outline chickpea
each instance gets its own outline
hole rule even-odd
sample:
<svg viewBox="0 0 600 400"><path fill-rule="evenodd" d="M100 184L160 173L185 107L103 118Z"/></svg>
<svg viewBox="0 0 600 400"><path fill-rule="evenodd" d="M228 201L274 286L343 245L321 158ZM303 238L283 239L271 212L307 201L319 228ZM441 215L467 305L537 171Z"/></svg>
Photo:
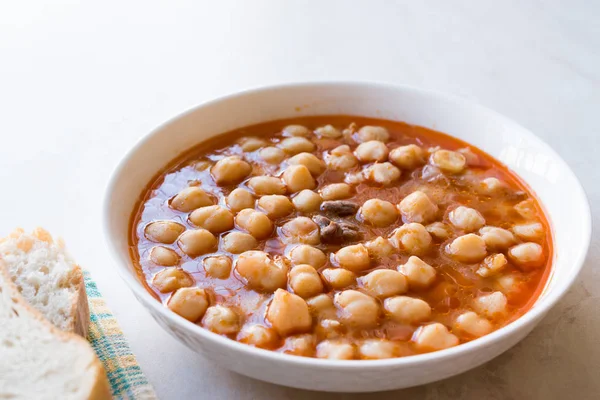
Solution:
<svg viewBox="0 0 600 400"><path fill-rule="evenodd" d="M280 218L288 215L294 211L294 207L291 201L286 196L280 195L268 195L260 198L258 202L258 206L266 213L269 218L274 219Z"/></svg>
<svg viewBox="0 0 600 400"><path fill-rule="evenodd" d="M489 177L482 180L480 185L481 187L481 192L485 194L491 195L497 192L504 187L504 184L498 179L494 177Z"/></svg>
<svg viewBox="0 0 600 400"><path fill-rule="evenodd" d="M485 220L483 216L476 210L468 207L460 206L453 210L449 214L449 220L456 228L461 229L467 232L471 232L477 230L485 225Z"/></svg>
<svg viewBox="0 0 600 400"><path fill-rule="evenodd" d="M199 208L195 210L190 214L189 219L194 225L205 229L214 234L223 232L232 229L234 225L234 218L232 213L225 208L217 205Z"/></svg>
<svg viewBox="0 0 600 400"><path fill-rule="evenodd" d="M364 126L360 128L356 136L356 140L358 143L362 143L375 140L381 142L385 142L389 140L389 134L386 128L376 126Z"/></svg>
<svg viewBox="0 0 600 400"><path fill-rule="evenodd" d="M235 220L236 225L250 233L254 237L259 240L268 238L273 231L273 223L266 214L252 209L243 209L236 215Z"/></svg>
<svg viewBox="0 0 600 400"><path fill-rule="evenodd" d="M238 232L231 232L222 237L221 244L223 250L230 253L235 254L239 254L252 249L256 248L258 244L257 240L251 235L246 233Z"/></svg>
<svg viewBox="0 0 600 400"><path fill-rule="evenodd" d="M342 132L341 132L337 129L331 125L325 125L325 126L317 128L315 132L318 137L332 138L334 139L339 138L342 136Z"/></svg>
<svg viewBox="0 0 600 400"><path fill-rule="evenodd" d="M332 299L329 295L325 294L320 294L316 296L307 300L307 304L312 315L318 318L334 318L336 315L336 309Z"/></svg>
<svg viewBox="0 0 600 400"><path fill-rule="evenodd" d="M419 255L426 252L431 244L432 240L431 236L424 226L418 223L410 223L402 226L394 231L389 240L396 249L405 251L411 254Z"/></svg>
<svg viewBox="0 0 600 400"><path fill-rule="evenodd" d="M365 339L359 346L359 354L362 359L384 359L396 357L399 353L400 350L398 344L388 340L382 339Z"/></svg>
<svg viewBox="0 0 600 400"><path fill-rule="evenodd" d="M351 344L343 342L337 341L328 340L324 340L317 345L317 358L331 359L344 360L350 360L354 358L355 352L355 348Z"/></svg>
<svg viewBox="0 0 600 400"><path fill-rule="evenodd" d="M218 241L214 235L207 230L203 229L198 229L194 230L189 230L183 233L179 238L177 243L180 249L187 255L192 258L211 252L217 245Z"/></svg>
<svg viewBox="0 0 600 400"><path fill-rule="evenodd" d="M327 261L326 255L319 249L312 246L306 245L300 245L293 248L290 253L290 258L293 264L296 265L307 264L311 266L316 269L323 267Z"/></svg>
<svg viewBox="0 0 600 400"><path fill-rule="evenodd" d="M305 189L313 189L316 187L316 183L308 168L303 165L289 165L283 173L282 178L286 185L288 189L291 193L295 193Z"/></svg>
<svg viewBox="0 0 600 400"><path fill-rule="evenodd" d="M416 347L420 351L436 351L452 347L459 344L459 340L456 336L449 332L445 326L439 323L433 323L419 328L415 333L413 337Z"/></svg>
<svg viewBox="0 0 600 400"><path fill-rule="evenodd" d="M398 267L398 271L406 277L409 287L417 289L425 288L431 285L435 279L436 275L436 271L433 267L422 260L419 257L411 256L406 263Z"/></svg>
<svg viewBox="0 0 600 400"><path fill-rule="evenodd" d="M521 202L514 206L514 209L524 218L529 220L533 220L537 217L537 213L535 205L533 199L528 199Z"/></svg>
<svg viewBox="0 0 600 400"><path fill-rule="evenodd" d="M307 137L311 135L311 131L307 128L305 126L299 125L289 125L285 127L284 127L282 131L285 136L298 137Z"/></svg>
<svg viewBox="0 0 600 400"><path fill-rule="evenodd" d="M281 234L287 243L300 243L312 245L320 244L320 239L319 226L310 219L306 217L297 217L284 224L281 228Z"/></svg>
<svg viewBox="0 0 600 400"><path fill-rule="evenodd" d="M279 288L285 287L287 280L287 268L283 263L272 260L267 253L260 251L246 251L239 256L236 262L235 267L236 272L246 281L247 286L255 290L268 292L272 292Z"/></svg>
<svg viewBox="0 0 600 400"><path fill-rule="evenodd" d="M325 158L325 162L330 169L338 171L345 171L350 169L358 165L358 161L351 151L349 146L345 145L341 145L331 150Z"/></svg>
<svg viewBox="0 0 600 400"><path fill-rule="evenodd" d="M259 155L261 159L270 164L278 164L282 162L285 158L285 152L277 147L270 146L264 148L260 150Z"/></svg>
<svg viewBox="0 0 600 400"><path fill-rule="evenodd" d="M169 293L181 288L192 286L195 282L191 275L180 269L176 268L166 268L154 275L152 283L161 293Z"/></svg>
<svg viewBox="0 0 600 400"><path fill-rule="evenodd" d="M415 191L407 196L399 203L398 208L406 222L426 223L434 219L438 212L438 208L436 204L434 204L427 194L421 191Z"/></svg>
<svg viewBox="0 0 600 400"><path fill-rule="evenodd" d="M476 272L479 276L484 277L488 277L493 275L501 271L507 264L507 260L503 253L495 254L489 256L484 259L481 265Z"/></svg>
<svg viewBox="0 0 600 400"><path fill-rule="evenodd" d="M171 244L175 242L180 235L185 231L185 227L178 223L171 221L157 221L149 223L146 227L144 231L145 237L151 241L161 243L167 244Z"/></svg>
<svg viewBox="0 0 600 400"><path fill-rule="evenodd" d="M454 328L455 330L466 334L472 337L479 337L487 334L491 332L493 328L492 324L486 319L481 317L474 312L470 311L462 314L458 316L454 324Z"/></svg>
<svg viewBox="0 0 600 400"><path fill-rule="evenodd" d="M253 195L248 191L244 189L240 188L236 188L227 196L226 201L227 206L234 212L238 212L244 209L249 208L253 208L255 199Z"/></svg>
<svg viewBox="0 0 600 400"><path fill-rule="evenodd" d="M220 305L212 306L207 309L202 321L203 326L212 331L218 334L223 334L225 335L237 333L239 331L241 323L241 317L231 308Z"/></svg>
<svg viewBox="0 0 600 400"><path fill-rule="evenodd" d="M319 275L315 269L309 265L305 264L293 267L289 273L289 286L293 289L294 293L303 298L307 298L315 296L323 291L323 284Z"/></svg>
<svg viewBox="0 0 600 400"><path fill-rule="evenodd" d="M201 160L194 165L194 168L198 171L203 171L209 168L213 165L210 161L206 160Z"/></svg>
<svg viewBox="0 0 600 400"><path fill-rule="evenodd" d="M335 258L340 267L355 272L361 271L370 268L370 260L367 248L362 244L357 244L346 246L337 251Z"/></svg>
<svg viewBox="0 0 600 400"><path fill-rule="evenodd" d="M486 245L485 241L480 236L470 233L456 238L446 248L446 252L453 257L462 262L469 263L473 263L481 261L487 254Z"/></svg>
<svg viewBox="0 0 600 400"><path fill-rule="evenodd" d="M207 275L214 278L221 279L225 279L229 278L231 270L232 264L232 259L227 256L211 256L213 257L208 257L203 260L203 265Z"/></svg>
<svg viewBox="0 0 600 400"><path fill-rule="evenodd" d="M350 185L357 185L366 181L366 177L364 175L362 169L361 171L355 172L347 172L345 173L344 182Z"/></svg>
<svg viewBox="0 0 600 400"><path fill-rule="evenodd" d="M383 142L375 140L363 142L356 148L355 153L356 157L363 163L374 162L382 162L387 160L389 151L387 147Z"/></svg>
<svg viewBox="0 0 600 400"><path fill-rule="evenodd" d="M260 348L268 349L272 349L276 347L279 341L279 338L276 332L272 329L259 324L253 324L249 325L245 325L239 333L237 337L238 341Z"/></svg>
<svg viewBox="0 0 600 400"><path fill-rule="evenodd" d="M252 168L250 164L243 160L238 156L229 156L218 161L211 169L211 174L213 178L218 185L227 185L236 184L240 182L250 174L252 170Z"/></svg>
<svg viewBox="0 0 600 400"><path fill-rule="evenodd" d="M304 152L305 153L300 153L292 157L287 161L288 165L303 165L308 168L311 174L316 177L320 175L324 172L326 168L325 163L314 155L313 154Z"/></svg>
<svg viewBox="0 0 600 400"><path fill-rule="evenodd" d="M323 200L319 194L313 191L305 189L298 193L292 198L292 202L297 210L301 212L307 213L312 212L318 210Z"/></svg>
<svg viewBox="0 0 600 400"><path fill-rule="evenodd" d="M323 277L330 287L336 290L344 289L356 283L356 275L351 271L341 268L328 268L322 271Z"/></svg>
<svg viewBox="0 0 600 400"><path fill-rule="evenodd" d="M375 258L382 258L387 257L393 254L395 250L389 240L380 236L372 240L365 243L365 246L368 250L370 257Z"/></svg>
<svg viewBox="0 0 600 400"><path fill-rule="evenodd" d="M360 209L359 214L364 221L376 227L385 227L394 223L397 219L398 213L395 206L393 204L383 200L375 199L369 199L364 203Z"/></svg>
<svg viewBox="0 0 600 400"><path fill-rule="evenodd" d="M378 298L386 298L392 296L401 294L406 292L408 288L407 280L405 276L397 271L386 269L378 269L358 279L362 287L372 296Z"/></svg>
<svg viewBox="0 0 600 400"><path fill-rule="evenodd" d="M435 238L438 240L445 240L450 237L452 233L451 228L447 225L443 223L439 222L435 222L426 226L426 230Z"/></svg>
<svg viewBox="0 0 600 400"><path fill-rule="evenodd" d="M367 167L364 171L366 178L374 182L385 186L389 185L400 178L402 172L396 167L387 161L383 163L377 163Z"/></svg>
<svg viewBox="0 0 600 400"><path fill-rule="evenodd" d="M479 233L485 242L487 248L500 251L507 248L516 242L513 234L509 231L501 228L490 226L485 226L479 230Z"/></svg>
<svg viewBox="0 0 600 400"><path fill-rule="evenodd" d="M196 288L186 287L177 290L168 301L168 308L189 321L194 322L200 319L205 313L209 304L208 297L204 289Z"/></svg>
<svg viewBox="0 0 600 400"><path fill-rule="evenodd" d="M544 262L543 248L539 244L531 242L526 242L513 247L508 251L508 255L512 262L513 262L518 266L524 268L533 268L540 267Z"/></svg>
<svg viewBox="0 0 600 400"><path fill-rule="evenodd" d="M162 246L156 246L151 249L150 254L150 260L157 265L164 266L174 266L178 264L180 260L180 256L173 250L169 248Z"/></svg>
<svg viewBox="0 0 600 400"><path fill-rule="evenodd" d="M314 356L315 352L316 341L313 335L309 334L301 334L303 335L298 335L287 337L284 342L284 353L289 354L300 356L310 357Z"/></svg>
<svg viewBox="0 0 600 400"><path fill-rule="evenodd" d="M250 179L247 184L249 188L253 190L255 194L259 196L266 195L282 195L286 194L286 188L284 183L279 179L275 177L263 176L257 176Z"/></svg>
<svg viewBox="0 0 600 400"><path fill-rule="evenodd" d="M241 148L244 152L252 152L261 148L267 145L267 142L263 139L255 137L247 137L240 139L238 142Z"/></svg>
<svg viewBox="0 0 600 400"><path fill-rule="evenodd" d="M345 334L345 330L342 324L338 321L334 319L322 319L318 321L317 325L314 330L314 334L315 334L317 338L330 339L339 338Z"/></svg>
<svg viewBox="0 0 600 400"><path fill-rule="evenodd" d="M371 328L377 325L380 312L378 302L373 298L355 290L346 290L336 294L334 298L334 302L337 308L341 310L341 319L344 324L358 328Z"/></svg>
<svg viewBox="0 0 600 400"><path fill-rule="evenodd" d="M309 140L303 137L289 137L281 141L278 146L287 153L293 155L304 152L311 152L315 150L315 145Z"/></svg>
<svg viewBox="0 0 600 400"><path fill-rule="evenodd" d="M423 300L406 296L398 296L394 297L390 297L384 301L384 308L390 319L396 322L407 324L416 324L421 323L430 319L432 311L428 303Z"/></svg>
<svg viewBox="0 0 600 400"><path fill-rule="evenodd" d="M411 170L421 166L426 163L426 155L424 150L420 147L411 143L410 145L402 146L396 148L390 151L389 156L391 162L398 167L402 169Z"/></svg>
<svg viewBox="0 0 600 400"><path fill-rule="evenodd" d="M495 280L495 286L501 291L508 294L520 291L522 284L516 276L515 274L510 274L508 275L504 275L498 276Z"/></svg>
<svg viewBox="0 0 600 400"><path fill-rule="evenodd" d="M213 204L212 198L203 190L196 186L192 186L184 189L171 199L170 204L171 208L183 212L188 212L198 208L208 206Z"/></svg>
<svg viewBox="0 0 600 400"><path fill-rule="evenodd" d="M312 319L310 315L308 306L302 298L294 294L288 292L282 289L277 289L271 302L268 307L266 317L271 324L274 330L281 336L288 336L291 334L307 332L311 330L312 323Z"/></svg>
<svg viewBox="0 0 600 400"><path fill-rule="evenodd" d="M320 190L321 198L327 201L344 199L348 198L352 196L352 187L345 183L334 183L325 186Z"/></svg>
<svg viewBox="0 0 600 400"><path fill-rule="evenodd" d="M506 296L502 293L497 291L487 295L480 296L474 300L473 306L478 313L482 314L488 318L492 319L499 316L503 314L507 311L507 300Z"/></svg>
<svg viewBox="0 0 600 400"><path fill-rule="evenodd" d="M517 236L523 240L532 241L540 241L544 238L545 234L544 229L542 224L538 222L534 222L532 223L522 224L513 226L512 230Z"/></svg>
<svg viewBox="0 0 600 400"><path fill-rule="evenodd" d="M463 171L466 166L466 158L460 153L452 151L446 150L436 150L430 157L430 163L434 166L445 172L452 174L457 174Z"/></svg>

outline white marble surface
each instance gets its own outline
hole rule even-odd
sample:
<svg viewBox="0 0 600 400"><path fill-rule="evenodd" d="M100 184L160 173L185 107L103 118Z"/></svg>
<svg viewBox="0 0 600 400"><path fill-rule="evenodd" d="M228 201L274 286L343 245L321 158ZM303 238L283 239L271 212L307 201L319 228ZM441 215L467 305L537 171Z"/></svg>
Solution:
<svg viewBox="0 0 600 400"><path fill-rule="evenodd" d="M113 269L101 233L101 199L110 172L123 153L149 130L177 113L216 96L259 85L302 80L372 80L415 85L458 94L510 116L541 136L564 157L581 179L592 204L594 224L600 223L600 170L597 166L599 138L597 117L600 104L600 3L589 0L561 1L445 1L413 2L371 1L171 1L69 1L40 1L0 2L0 176L2 184L0 204L0 235L19 225L30 229L39 224L64 237L79 262L90 270L129 339L141 365L161 399L205 398L216 399L391 399L395 398L454 399L512 399L597 398L600 391L600 313L600 274L595 266L600 258L600 241L595 234L584 270L571 291L528 338L506 354L480 368L442 382L398 392L356 395L323 394L289 389L256 381L216 368L165 334L130 294Z"/></svg>

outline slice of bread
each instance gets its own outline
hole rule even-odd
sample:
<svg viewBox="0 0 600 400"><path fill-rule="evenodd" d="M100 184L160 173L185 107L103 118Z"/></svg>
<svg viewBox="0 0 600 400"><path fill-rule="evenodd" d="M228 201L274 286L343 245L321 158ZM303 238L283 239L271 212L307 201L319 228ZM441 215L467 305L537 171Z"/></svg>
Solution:
<svg viewBox="0 0 600 400"><path fill-rule="evenodd" d="M11 278L25 299L59 329L68 332L74 332L86 338L89 320L89 311L83 276L81 269L71 258L67 253L61 240L55 242L47 231L38 228L31 234L27 234L21 229L17 229L7 237L0 240L0 258L3 262Z"/></svg>
<svg viewBox="0 0 600 400"><path fill-rule="evenodd" d="M10 277L4 262L0 260L0 399L26 399L103 400L111 398L110 389L105 373L91 346L83 338L72 333L62 332L52 325L36 310L27 303Z"/></svg>

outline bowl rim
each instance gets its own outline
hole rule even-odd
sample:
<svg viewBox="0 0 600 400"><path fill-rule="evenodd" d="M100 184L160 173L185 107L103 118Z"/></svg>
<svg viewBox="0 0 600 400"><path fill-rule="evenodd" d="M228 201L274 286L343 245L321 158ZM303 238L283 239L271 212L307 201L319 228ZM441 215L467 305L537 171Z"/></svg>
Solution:
<svg viewBox="0 0 600 400"><path fill-rule="evenodd" d="M118 273L139 301L176 325L181 329L192 332L208 342L214 342L230 351L241 351L249 355L275 362L282 362L310 368L352 370L359 368L376 369L388 367L413 366L469 354L496 343L543 317L568 291L580 273L583 266L590 246L592 225L590 205L585 190L576 175L558 153L547 143L532 132L511 119L493 110L455 95L409 85L372 81L355 81L317 80L259 86L237 91L199 104L171 118L140 138L123 156L113 171L106 187L103 202L103 228L105 240ZM383 90L406 91L438 98L471 108L478 114L487 114L508 126L517 128L525 132L558 161L562 168L576 184L584 218L580 228L585 238L577 258L571 263L575 268L556 290L551 291L541 302L536 304L523 315L505 326L487 335L451 348L411 356L377 360L332 360L298 356L257 348L219 335L190 322L169 310L156 300L133 275L126 270L131 267L120 260L118 244L112 239L110 217L111 201L119 176L124 172L127 162L151 138L168 126L202 108L239 97L256 95L283 90L304 88L308 89L312 87L321 89L348 88L363 90Z"/></svg>

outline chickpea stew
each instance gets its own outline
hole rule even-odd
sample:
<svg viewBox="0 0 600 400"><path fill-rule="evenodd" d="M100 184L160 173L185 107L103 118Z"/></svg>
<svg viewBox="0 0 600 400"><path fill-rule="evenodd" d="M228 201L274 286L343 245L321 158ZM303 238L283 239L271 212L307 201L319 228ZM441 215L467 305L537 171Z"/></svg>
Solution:
<svg viewBox="0 0 600 400"><path fill-rule="evenodd" d="M431 130L398 122L345 116L327 116L275 121L244 128L212 138L179 157L149 184L131 218L131 257L149 291L168 308L186 319L216 333L252 346L295 355L332 359L377 359L407 356L452 347L487 334L515 320L531 307L544 287L551 268L552 242L550 227L535 196L511 171L487 154L459 140Z"/></svg>

